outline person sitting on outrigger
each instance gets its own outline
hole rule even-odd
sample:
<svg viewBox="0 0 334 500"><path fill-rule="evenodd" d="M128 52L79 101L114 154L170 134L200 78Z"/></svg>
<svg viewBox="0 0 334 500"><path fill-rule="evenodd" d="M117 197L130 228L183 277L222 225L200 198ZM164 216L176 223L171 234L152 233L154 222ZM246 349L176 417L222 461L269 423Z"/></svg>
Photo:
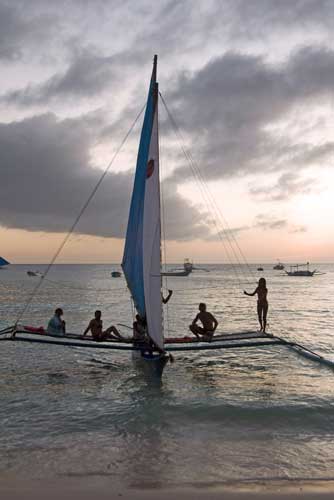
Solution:
<svg viewBox="0 0 334 500"><path fill-rule="evenodd" d="M206 303L199 303L199 312L196 316L192 323L189 327L190 331L200 340L205 341L211 341L213 337L218 325L218 321L216 319L211 313L206 310ZM202 323L202 327L197 325L198 320Z"/></svg>
<svg viewBox="0 0 334 500"><path fill-rule="evenodd" d="M244 290L244 294L248 296L253 296L257 294L258 298L257 304L257 308L258 318L260 326L260 330L265 334L267 323L267 319L268 305L267 296L268 290L266 286L266 282L265 278L260 278L257 287L253 293L249 293Z"/></svg>
<svg viewBox="0 0 334 500"><path fill-rule="evenodd" d="M49 320L47 328L47 333L51 334L52 335L56 335L63 336L66 332L66 325L64 320L62 320L63 311L60 307L55 310L54 316Z"/></svg>
<svg viewBox="0 0 334 500"><path fill-rule="evenodd" d="M165 350L162 349L153 342L147 334L147 323L146 318L144 318L138 314L136 314L136 320L133 324L133 342L134 346L147 351L153 355L153 352L156 351L161 354L168 356L171 363L174 363L174 358L171 354L167 354Z"/></svg>
<svg viewBox="0 0 334 500"><path fill-rule="evenodd" d="M133 324L133 337L134 343L142 343L146 341L148 341L146 333L146 327L147 327L145 318L143 318L138 314L136 314L135 320Z"/></svg>
<svg viewBox="0 0 334 500"><path fill-rule="evenodd" d="M100 310L96 310L94 316L95 316L90 322L83 334L84 338L88 332L91 331L92 336L95 341L102 341L110 339L117 340L124 340L124 339L115 326L111 326L103 331L103 322L101 319L102 314Z"/></svg>

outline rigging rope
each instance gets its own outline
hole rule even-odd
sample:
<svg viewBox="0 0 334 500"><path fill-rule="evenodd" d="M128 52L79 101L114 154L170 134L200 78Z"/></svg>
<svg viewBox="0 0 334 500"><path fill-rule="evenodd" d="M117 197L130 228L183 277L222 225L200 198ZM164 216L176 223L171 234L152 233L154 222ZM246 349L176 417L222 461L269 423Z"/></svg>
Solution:
<svg viewBox="0 0 334 500"><path fill-rule="evenodd" d="M165 108L168 117L170 121L175 134L179 141L180 147L189 165L191 171L194 177L197 182L205 203L208 209L209 213L213 212L216 216L213 222L217 231L217 235L223 245L225 251L228 259L232 267L239 284L241 285L239 273L245 278L247 279L247 275L243 273L242 264L236 251L232 243L236 245L250 273L253 278L253 274L251 269L237 242L233 232L228 225L212 195L202 175L199 167L188 150L184 147L184 139L180 129L169 109L165 100L160 92L160 97ZM230 246L230 248L239 267L235 266L232 259L224 238ZM218 227L217 220L220 222L222 230ZM225 238L221 234L223 232ZM225 222L226 229L224 226Z"/></svg>
<svg viewBox="0 0 334 500"><path fill-rule="evenodd" d="M164 191L164 185L160 180L161 200L161 204L162 208L161 212L162 232L163 254L163 259L165 271L167 270L167 261L166 238L166 218L165 214ZM160 173L162 173L162 157L161 153L162 149L162 141L160 136L159 147L159 159ZM166 320L167 332L168 334L170 329L169 320L169 306L167 301L166 306ZM166 289L168 290L168 277L163 275L162 281L164 281ZM163 318L164 320L164 313Z"/></svg>
<svg viewBox="0 0 334 500"><path fill-rule="evenodd" d="M253 284L243 270L243 265L246 265L248 271L250 276L257 281L257 277L248 262L241 248L233 231L230 227L227 221L212 194L202 174L199 166L192 156L191 152L184 147L184 139L181 130L170 111L164 98L160 92L159 94L175 134L179 141L180 147L186 159L189 163L189 167L198 183L199 188L210 212L210 205L212 210L216 215L223 229L226 239L237 262L238 267L234 266L231 258L221 234L216 220L213 221L219 238L223 244L226 253L240 286L242 283L239 276L238 271L245 280L248 286L252 286ZM282 323L279 317L276 317L275 319L280 329L282 329ZM274 312L274 318L275 316L275 310L271 305L271 311ZM238 251L241 258L241 262L237 253ZM234 243L236 250L234 247L232 243ZM269 323L266 324L269 328Z"/></svg>
<svg viewBox="0 0 334 500"><path fill-rule="evenodd" d="M133 130L145 108L146 103L141 109L131 126L118 147L115 152L112 158L97 182L88 198L82 207L74 221L70 227L67 233L54 255L51 261L48 265L44 273L44 277L41 278L34 288L27 302L22 310L17 317L15 325L17 325L24 315L29 307L42 284L45 278L69 239L82 216L87 208L94 197L98 189L106 176L119 153Z"/></svg>

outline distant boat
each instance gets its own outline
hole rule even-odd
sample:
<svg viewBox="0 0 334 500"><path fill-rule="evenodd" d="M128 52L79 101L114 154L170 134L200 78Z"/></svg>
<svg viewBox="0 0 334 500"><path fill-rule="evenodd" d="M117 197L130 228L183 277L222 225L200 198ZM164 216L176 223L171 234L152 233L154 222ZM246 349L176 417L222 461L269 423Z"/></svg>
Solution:
<svg viewBox="0 0 334 500"><path fill-rule="evenodd" d="M172 277L185 277L189 275L193 270L194 269L193 264L190 260L186 258L183 265L183 269L165 272L161 272L162 277L163 276Z"/></svg>
<svg viewBox="0 0 334 500"><path fill-rule="evenodd" d="M261 267L258 267L257 270L258 271L262 271L265 270Z"/></svg>
<svg viewBox="0 0 334 500"><path fill-rule="evenodd" d="M175 271L165 272L161 272L161 276L173 277L185 277L189 275L191 271L187 271L186 270L182 271Z"/></svg>
<svg viewBox="0 0 334 500"><path fill-rule="evenodd" d="M187 257L184 261L183 268L184 266L184 271L188 271L186 272L190 273L192 272L194 268L193 266L193 262L191 262Z"/></svg>
<svg viewBox="0 0 334 500"><path fill-rule="evenodd" d="M278 262L274 267L273 265L273 269L275 270L284 270L285 267L284 264L279 261Z"/></svg>
<svg viewBox="0 0 334 500"><path fill-rule="evenodd" d="M27 275L31 277L35 277L37 276L41 277L44 275L41 272L37 271L32 271L28 270L27 273Z"/></svg>
<svg viewBox="0 0 334 500"><path fill-rule="evenodd" d="M113 278L117 278L122 276L121 272L117 271L113 271L112 270L111 275Z"/></svg>
<svg viewBox="0 0 334 500"><path fill-rule="evenodd" d="M307 264L302 264L290 265L290 271L286 271L286 274L289 276L307 277L311 277L316 274L323 274L321 273L317 273L316 269L312 271L309 270L309 262L305 263ZM300 269L300 268L304 268L305 269Z"/></svg>
<svg viewBox="0 0 334 500"><path fill-rule="evenodd" d="M0 258L0 268L1 268L5 266L10 264L7 260L1 257Z"/></svg>

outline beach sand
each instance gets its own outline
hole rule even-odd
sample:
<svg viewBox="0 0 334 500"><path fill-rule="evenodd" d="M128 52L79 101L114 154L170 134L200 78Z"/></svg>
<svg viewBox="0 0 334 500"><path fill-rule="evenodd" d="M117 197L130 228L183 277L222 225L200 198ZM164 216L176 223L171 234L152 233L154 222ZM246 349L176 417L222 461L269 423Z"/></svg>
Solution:
<svg viewBox="0 0 334 500"><path fill-rule="evenodd" d="M99 481L95 478L91 481L86 478L68 478L45 481L0 480L0 500L110 500L199 500L203 499L212 500L222 499L227 500L262 500L266 499L277 500L291 500L303 498L309 500L334 499L334 481L305 482L291 481L275 481L250 483L226 484L222 485L182 488L148 488L139 486L135 488L127 489L104 483L99 485Z"/></svg>

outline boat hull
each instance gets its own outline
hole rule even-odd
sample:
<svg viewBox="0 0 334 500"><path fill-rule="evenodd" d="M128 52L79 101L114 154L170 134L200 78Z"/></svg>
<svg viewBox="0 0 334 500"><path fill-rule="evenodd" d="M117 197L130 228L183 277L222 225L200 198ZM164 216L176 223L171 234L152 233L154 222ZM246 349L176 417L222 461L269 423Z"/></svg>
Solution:
<svg viewBox="0 0 334 500"><path fill-rule="evenodd" d="M165 367L167 363L169 358L167 354L152 353L148 353L144 351L132 351L132 359L137 368L144 371L145 375L149 377L161 378Z"/></svg>
<svg viewBox="0 0 334 500"><path fill-rule="evenodd" d="M161 276L176 277L185 277L189 275L190 273L190 271L181 271L179 272L163 272L162 271Z"/></svg>
<svg viewBox="0 0 334 500"><path fill-rule="evenodd" d="M289 276L306 277L312 277L314 275L314 271L307 271L303 270L305 271L294 271L290 272L286 271L287 275Z"/></svg>

